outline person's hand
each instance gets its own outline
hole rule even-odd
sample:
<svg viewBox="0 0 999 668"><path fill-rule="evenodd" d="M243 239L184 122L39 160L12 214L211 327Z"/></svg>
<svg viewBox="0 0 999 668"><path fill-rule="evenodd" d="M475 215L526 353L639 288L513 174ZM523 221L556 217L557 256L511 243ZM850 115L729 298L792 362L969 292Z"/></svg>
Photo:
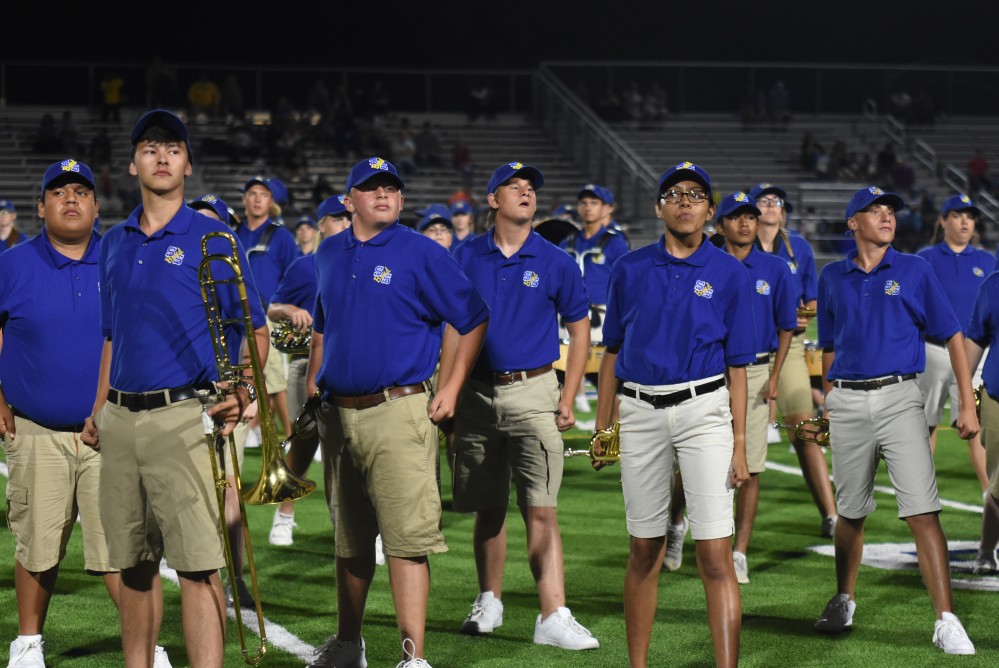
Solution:
<svg viewBox="0 0 999 668"><path fill-rule="evenodd" d="M764 390L763 398L765 402L776 400L778 396L778 377L771 375L769 378Z"/></svg>
<svg viewBox="0 0 999 668"><path fill-rule="evenodd" d="M99 433L93 416L88 416L85 420L83 431L81 433L81 441L86 445L99 452L100 448Z"/></svg>
<svg viewBox="0 0 999 668"><path fill-rule="evenodd" d="M14 440L16 429L14 416L11 409L6 403L0 402L0 437L6 442L11 442Z"/></svg>
<svg viewBox="0 0 999 668"><path fill-rule="evenodd" d="M558 431L563 432L568 430L574 426L576 421L573 409L573 405L574 397L563 396L558 405L558 411L556 415L556 423Z"/></svg>
<svg viewBox="0 0 999 668"><path fill-rule="evenodd" d="M222 400L208 410L208 415L214 419L217 424L221 425L221 435L227 437L235 428L237 424L243 417L245 412L251 403L247 389L237 384L234 388L227 382L218 382L218 388L222 394Z"/></svg>
<svg viewBox="0 0 999 668"><path fill-rule="evenodd" d="M979 421L973 403L970 407L962 405L956 424L959 437L965 440L969 440L977 435L980 429Z"/></svg>
<svg viewBox="0 0 999 668"><path fill-rule="evenodd" d="M427 411L429 419L434 423L439 425L454 417L456 402L457 397L455 393L443 388L433 396L429 403Z"/></svg>
<svg viewBox="0 0 999 668"><path fill-rule="evenodd" d="M747 461L744 453L733 456L731 476L731 483L733 487L737 488L741 487L741 484L750 478Z"/></svg>
<svg viewBox="0 0 999 668"><path fill-rule="evenodd" d="M300 331L304 331L312 326L313 319L311 314L304 309L299 308L292 312L289 318L295 330Z"/></svg>

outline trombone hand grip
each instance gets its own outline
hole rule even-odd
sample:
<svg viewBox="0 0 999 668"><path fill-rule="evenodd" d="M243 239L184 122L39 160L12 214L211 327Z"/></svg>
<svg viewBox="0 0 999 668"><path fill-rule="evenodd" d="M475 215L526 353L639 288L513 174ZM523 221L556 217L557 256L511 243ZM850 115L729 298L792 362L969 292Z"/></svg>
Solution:
<svg viewBox="0 0 999 668"><path fill-rule="evenodd" d="M777 429L789 430L794 436L800 440L813 442L826 447L830 447L829 420L826 418L813 418L794 425L781 424L778 420L772 423L773 427Z"/></svg>
<svg viewBox="0 0 999 668"><path fill-rule="evenodd" d="M620 460L620 423L616 422L613 426L595 432L591 440L589 450L566 450L563 456L568 457L584 455L589 456L592 463L612 464Z"/></svg>

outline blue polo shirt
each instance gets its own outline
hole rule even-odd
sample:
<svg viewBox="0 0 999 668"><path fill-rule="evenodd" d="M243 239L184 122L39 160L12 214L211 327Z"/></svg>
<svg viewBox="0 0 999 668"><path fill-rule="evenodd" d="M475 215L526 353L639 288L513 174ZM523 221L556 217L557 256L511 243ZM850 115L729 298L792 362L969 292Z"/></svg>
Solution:
<svg viewBox="0 0 999 668"><path fill-rule="evenodd" d="M148 237L138 226L142 210L141 204L125 222L110 229L105 235L100 248L101 319L103 335L112 340L111 387L125 392L144 392L192 385L218 379L213 341L209 331L199 280L199 266L203 256L201 245L203 237L210 232L233 233L226 225L183 205L165 227ZM244 278L254 329L263 326L266 321L252 276L244 270ZM242 320L243 313L234 285L218 288L224 314ZM225 239L217 239L208 247L211 253L231 254L231 245ZM215 263L215 275L223 278L232 274ZM246 259L240 245L238 250L241 266L246 267Z"/></svg>
<svg viewBox="0 0 999 668"><path fill-rule="evenodd" d="M0 352L0 379L6 399L11 405L34 421L49 427L60 427L80 424L91 414L95 398L104 338L101 331L98 259L101 236L95 232L81 260L72 260L53 248L44 229L36 237L7 251L0 260L0 326L3 330L3 346Z"/></svg>
<svg viewBox="0 0 999 668"><path fill-rule="evenodd" d="M352 227L324 241L315 255L317 294L313 328L323 335L323 358L316 384L327 393L346 395L371 394L392 386L416 384L428 380L434 372L439 358L441 341L438 329L442 322L450 323L460 334L466 334L488 318L488 309L450 254L437 242L396 222L369 240L362 242L356 238Z"/></svg>
<svg viewBox="0 0 999 668"><path fill-rule="evenodd" d="M611 268L616 260L629 252L628 243L622 232L610 227L602 227L593 237L586 239L582 232L572 235L561 242L560 247L567 250L571 247L576 257L583 256L583 273L585 288L592 304L605 304L607 300L607 289Z"/></svg>
<svg viewBox="0 0 999 668"><path fill-rule="evenodd" d="M929 264L922 257L900 253L890 246L882 260L868 275L852 261L858 255L855 249L844 259L825 265L820 277L817 314L819 345L825 349L833 349L836 354L827 379L856 380L923 372L925 368L925 337L929 336L945 341L962 330L940 283Z"/></svg>
<svg viewBox="0 0 999 668"><path fill-rule="evenodd" d="M797 326L797 312L798 298L789 267L785 262L778 258L753 247L743 262L750 276L754 292L753 306L755 327L755 351L760 354L776 351L778 344L778 330L795 330Z"/></svg>
<svg viewBox="0 0 999 668"><path fill-rule="evenodd" d="M610 350L619 349L615 374L620 379L647 385L664 385L694 381L724 373L727 366L742 366L756 360L755 326L753 311L753 288L749 274L743 264L703 238L697 250L687 258L677 258L666 252L664 235L658 242L631 252L619 260L612 269L607 312L603 327L603 341Z"/></svg>
<svg viewBox="0 0 999 668"><path fill-rule="evenodd" d="M303 256L295 241L294 235L284 226L269 219L252 232L245 223L237 227L236 235L246 252L249 259L249 265L259 292L263 299L268 299L273 295L285 273L293 262ZM274 229L266 249L260 246L265 232L269 227ZM270 302L264 302L265 309Z"/></svg>
<svg viewBox="0 0 999 668"><path fill-rule="evenodd" d="M999 333L999 271L988 276L979 289L972 311L967 331L967 337L983 348L991 347L986 357L982 375L986 391L994 398L999 397L999 351Z"/></svg>
<svg viewBox="0 0 999 668"><path fill-rule="evenodd" d="M916 254L927 260L941 283L962 328L967 328L978 289L995 268L996 258L991 254L968 245L959 253L955 253L944 241L936 245L919 250Z"/></svg>
<svg viewBox="0 0 999 668"><path fill-rule="evenodd" d="M511 257L505 257L495 243L493 229L472 241L466 243L457 251L456 259L490 308L490 323L476 367L499 372L532 369L555 362L560 357L558 315L571 324L588 316L589 305L580 270L571 257L532 230L521 248Z"/></svg>
<svg viewBox="0 0 999 668"><path fill-rule="evenodd" d="M308 255L295 260L288 269L270 300L271 303L288 304L307 310L310 314L314 312L317 291L316 286L315 255Z"/></svg>
<svg viewBox="0 0 999 668"><path fill-rule="evenodd" d="M784 260L790 269L797 294L802 302L808 302L817 298L817 280L818 274L813 252L808 242L798 234L788 234L788 242L793 253L793 259L788 251L787 246L779 236L774 241L774 255Z"/></svg>

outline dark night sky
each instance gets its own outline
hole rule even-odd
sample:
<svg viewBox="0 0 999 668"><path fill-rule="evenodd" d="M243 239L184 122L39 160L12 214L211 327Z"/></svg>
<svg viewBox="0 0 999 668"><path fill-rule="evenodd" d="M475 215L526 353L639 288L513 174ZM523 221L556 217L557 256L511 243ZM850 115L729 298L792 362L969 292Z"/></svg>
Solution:
<svg viewBox="0 0 999 668"><path fill-rule="evenodd" d="M156 54L176 63L215 62L233 64L460 68L475 67L492 69L531 68L545 60L726 60L795 62L999 65L995 36L999 18L999 3L983 0L952 0L946 3L921 0L805 0L765 2L548 1L485 3L480 0L325 2L247 0L239 3L203 2L71 3L16 3L5 23L25 28L6 31L0 50L2 60L143 61Z"/></svg>

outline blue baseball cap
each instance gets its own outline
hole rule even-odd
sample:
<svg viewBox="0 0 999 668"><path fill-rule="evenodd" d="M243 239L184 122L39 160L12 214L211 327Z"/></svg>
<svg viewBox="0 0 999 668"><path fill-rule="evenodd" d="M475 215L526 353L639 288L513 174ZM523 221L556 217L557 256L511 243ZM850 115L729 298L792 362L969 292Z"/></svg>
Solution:
<svg viewBox="0 0 999 668"><path fill-rule="evenodd" d="M289 201L289 195L287 187L280 179L274 178L268 179L270 188L274 201L280 205L286 205Z"/></svg>
<svg viewBox="0 0 999 668"><path fill-rule="evenodd" d="M303 225L308 225L314 228L318 228L317 222L311 216L307 215L301 215L296 221L294 225L293 229L296 230Z"/></svg>
<svg viewBox="0 0 999 668"><path fill-rule="evenodd" d="M784 203L785 211L789 213L793 211L793 207L791 203L788 199L786 191L781 187L768 183L764 182L758 184L750 189L748 194L756 200L764 194L776 194Z"/></svg>
<svg viewBox="0 0 999 668"><path fill-rule="evenodd" d="M615 199L613 193L608 189L592 183L584 185L577 195L577 199L580 199L589 194L595 197L605 204L610 205L615 204Z"/></svg>
<svg viewBox="0 0 999 668"><path fill-rule="evenodd" d="M317 208L316 215L318 221L327 216L339 217L337 216L351 215L344 203L345 196L341 194L331 196L321 202Z"/></svg>
<svg viewBox="0 0 999 668"><path fill-rule="evenodd" d="M945 200L941 206L940 215L944 217L953 211L965 211L969 210L973 212L976 217L980 216L982 212L973 202L969 196L965 194L957 194Z"/></svg>
<svg viewBox="0 0 999 668"><path fill-rule="evenodd" d="M428 206L424 209L416 213L422 216L417 225L418 231L423 231L432 224L441 223L449 228L453 228L450 211L446 205L436 203Z"/></svg>
<svg viewBox="0 0 999 668"><path fill-rule="evenodd" d="M0 211L7 211L12 213L16 213L16 207L13 201L6 199L0 199Z"/></svg>
<svg viewBox="0 0 999 668"><path fill-rule="evenodd" d="M374 176L383 175L389 175L396 181L399 188L403 189L405 185L393 164L382 158L378 157L372 157L361 161L354 165L348 176L345 191L348 195L352 189L362 184Z"/></svg>
<svg viewBox="0 0 999 668"><path fill-rule="evenodd" d="M141 116L132 128L131 135L131 145L135 147L141 137L150 127L161 126L177 135L184 143L188 153L189 160L193 165L193 153L191 149L188 132L185 124L175 113L162 109L153 109Z"/></svg>
<svg viewBox="0 0 999 668"><path fill-rule="evenodd" d="M693 163L688 161L684 161L679 163L665 171L660 178L659 183L659 193L664 192L666 188L685 180L691 180L701 184L710 194L712 189L710 176L705 170Z"/></svg>
<svg viewBox="0 0 999 668"><path fill-rule="evenodd" d="M495 193L496 189L515 176L520 176L529 180L536 191L543 186L544 180L542 172L535 167L523 164L519 162L510 162L499 167L494 171L488 182L486 195Z"/></svg>
<svg viewBox="0 0 999 668"><path fill-rule="evenodd" d="M58 179L61 183L72 182L82 182L94 190L95 182L91 169L85 164L73 159L66 159L51 165L47 168L42 179L41 192L42 197L51 184ZM13 212L13 203L10 208Z"/></svg>
<svg viewBox="0 0 999 668"><path fill-rule="evenodd" d="M189 203L190 207L196 210L213 210L223 223L231 224L231 210L223 200L214 194L205 194L204 196Z"/></svg>
<svg viewBox="0 0 999 668"><path fill-rule="evenodd" d="M756 203L755 198L742 191L738 191L728 195L722 199L718 206L717 214L718 220L744 210L748 210L758 216L762 214Z"/></svg>
<svg viewBox="0 0 999 668"><path fill-rule="evenodd" d="M877 202L884 202L893 206L896 211L906 208L904 201L898 194L884 191L876 186L870 186L854 193L849 202L846 208L846 220L848 220L860 211Z"/></svg>
<svg viewBox="0 0 999 668"><path fill-rule="evenodd" d="M260 175L256 175L248 180L240 190L240 192L245 194L253 185L260 185L266 188L271 194L273 199L276 201L276 197L272 183L272 179Z"/></svg>
<svg viewBox="0 0 999 668"><path fill-rule="evenodd" d="M572 204L562 204L552 212L552 218L558 218L565 215L570 216L574 221L577 220L578 215L576 205Z"/></svg>
<svg viewBox="0 0 999 668"><path fill-rule="evenodd" d="M452 217L456 215L473 215L473 209L470 203L464 200L458 200L451 206L450 213Z"/></svg>

